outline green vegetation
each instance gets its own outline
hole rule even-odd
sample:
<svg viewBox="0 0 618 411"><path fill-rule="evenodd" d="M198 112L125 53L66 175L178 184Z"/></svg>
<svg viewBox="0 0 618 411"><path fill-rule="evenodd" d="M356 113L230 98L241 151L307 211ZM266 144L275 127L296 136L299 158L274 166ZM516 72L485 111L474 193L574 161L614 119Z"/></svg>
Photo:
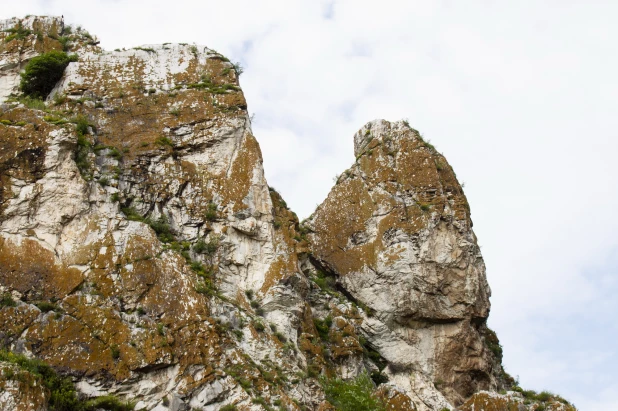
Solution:
<svg viewBox="0 0 618 411"><path fill-rule="evenodd" d="M113 359L115 359L115 360L120 358L120 351L118 346L114 344L115 345L111 345L110 348L111 354Z"/></svg>
<svg viewBox="0 0 618 411"><path fill-rule="evenodd" d="M51 393L48 402L48 409L51 411L93 411L97 410L118 411L128 411L133 410L134 404L130 402L122 402L115 397L111 396L104 396L88 400L80 400L70 378L61 377L48 365L41 361L36 359L30 359L22 355L15 354L4 350L0 350L0 361L6 362L17 365L20 369L28 372L41 380L43 386ZM11 378L19 379L19 374L14 373ZM5 374L5 377L10 377Z"/></svg>
<svg viewBox="0 0 618 411"><path fill-rule="evenodd" d="M0 299L0 307L13 307L17 305L15 301L13 299L10 293L4 293Z"/></svg>
<svg viewBox="0 0 618 411"><path fill-rule="evenodd" d="M318 319L314 319L314 324L319 335L322 340L327 341L328 341L330 328L332 325L332 318L330 315L328 316L322 320Z"/></svg>
<svg viewBox="0 0 618 411"><path fill-rule="evenodd" d="M556 401L567 405L571 405L567 400L560 396L555 394L548 391L543 391L539 393L533 390L524 390L517 386L512 389L521 393L525 400L525 403L528 404L533 401L544 403L552 401ZM545 410L545 405L540 403L540 407L535 410Z"/></svg>
<svg viewBox="0 0 618 411"><path fill-rule="evenodd" d="M4 42L7 43L13 40L21 40L25 39L28 35L32 34L32 31L28 29L23 28L23 27L20 21L16 27L9 29L4 30L4 32L12 33L4 39Z"/></svg>
<svg viewBox="0 0 618 411"><path fill-rule="evenodd" d="M121 210L126 216L128 220L133 221L137 221L144 222L145 220L143 216L133 207L122 207Z"/></svg>
<svg viewBox="0 0 618 411"><path fill-rule="evenodd" d="M163 147L172 147L173 149L173 141L170 139L166 137L163 136L158 138L155 140L155 144L156 144Z"/></svg>
<svg viewBox="0 0 618 411"><path fill-rule="evenodd" d="M152 53L156 53L156 50L152 48L136 47L132 48L135 50L147 51L145 52Z"/></svg>
<svg viewBox="0 0 618 411"><path fill-rule="evenodd" d="M51 51L32 58L27 64L24 71L21 76L20 90L27 96L38 98L45 98L51 91L55 85L60 79L67 65L71 62L77 61L77 55L67 55L67 53L59 51Z"/></svg>
<svg viewBox="0 0 618 411"><path fill-rule="evenodd" d="M483 333L485 345L494 355L501 364L503 355L503 350L496 333L494 331L487 327Z"/></svg>
<svg viewBox="0 0 618 411"><path fill-rule="evenodd" d="M52 311L60 311L60 308L55 304L51 302L45 301L39 301L41 302L36 302L35 304L42 312L46 313Z"/></svg>
<svg viewBox="0 0 618 411"><path fill-rule="evenodd" d="M45 111L46 109L46 105L44 101L42 99L34 97L26 96L20 96L13 99L11 100L24 104L27 108Z"/></svg>
<svg viewBox="0 0 618 411"><path fill-rule="evenodd" d="M336 284L335 276L329 275L323 270L317 269L316 275L313 280L323 291L328 292L334 292Z"/></svg>
<svg viewBox="0 0 618 411"><path fill-rule="evenodd" d="M220 411L236 411L237 409L237 407L236 406L232 404L228 404L220 408Z"/></svg>
<svg viewBox="0 0 618 411"><path fill-rule="evenodd" d="M244 69L241 64L240 62L236 62L234 63L233 64L233 68L235 71L238 77L244 73Z"/></svg>
<svg viewBox="0 0 618 411"><path fill-rule="evenodd" d="M265 325L260 321L254 321L252 324L256 331L261 332L263 332L265 329Z"/></svg>
<svg viewBox="0 0 618 411"><path fill-rule="evenodd" d="M204 254L212 256L218 248L219 244L219 237L215 236L211 236L210 241L206 242L202 239L198 240L193 247L193 251L199 254Z"/></svg>
<svg viewBox="0 0 618 411"><path fill-rule="evenodd" d="M374 388L372 380L365 372L352 380L344 380L337 378L328 379L324 378L320 380L328 401L334 406L337 411L384 411L386 408L382 401L371 394Z"/></svg>
<svg viewBox="0 0 618 411"><path fill-rule="evenodd" d="M218 214L217 210L218 210L217 204L213 203L215 202L210 202L207 207L207 209L204 216L205 219L212 222L216 220L218 218Z"/></svg>
<svg viewBox="0 0 618 411"><path fill-rule="evenodd" d="M157 220L150 219L146 219L145 222L150 225L157 235L160 240L165 243L169 243L175 240L169 220L165 216L161 215Z"/></svg>
<svg viewBox="0 0 618 411"><path fill-rule="evenodd" d="M224 94L230 91L238 91L241 89L239 87L233 84L215 84L209 75L202 75L200 83L192 83L186 86L190 89L206 90L214 94Z"/></svg>
<svg viewBox="0 0 618 411"><path fill-rule="evenodd" d="M87 136L89 128L88 120L82 116L80 116L75 119L77 135L78 135L76 151L75 152L75 161L80 173L85 180L92 180L91 169L91 165L89 159L89 155L92 149L92 144ZM47 116L43 119L48 120ZM54 123L58 125L58 122Z"/></svg>

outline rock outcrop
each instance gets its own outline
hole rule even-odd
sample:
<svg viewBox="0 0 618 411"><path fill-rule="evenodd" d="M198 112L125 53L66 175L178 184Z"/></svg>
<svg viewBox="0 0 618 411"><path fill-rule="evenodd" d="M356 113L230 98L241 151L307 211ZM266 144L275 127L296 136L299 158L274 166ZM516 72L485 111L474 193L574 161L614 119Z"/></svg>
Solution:
<svg viewBox="0 0 618 411"><path fill-rule="evenodd" d="M481 390L495 391L511 385L500 364L499 342L485 324L489 311L489 290L466 199L447 161L404 122L373 121L355 135L356 162L339 180L325 201L304 225L265 180L259 145L252 131L236 64L206 46L179 44L147 45L129 50L103 51L90 33L65 26L59 18L31 17L0 22L0 130L2 145L0 157L0 337L4 348L43 360L72 380L85 398L111 394L136 401L136 409L208 410L333 409L325 385L337 378L352 379L370 374L375 384L370 394L394 410L453 409ZM18 88L20 72L31 58L54 49L78 54L44 102L21 98ZM15 382L8 382L3 404L35 403L23 409L44 409L49 393L35 390L24 400Z"/></svg>
<svg viewBox="0 0 618 411"><path fill-rule="evenodd" d="M480 389L497 389L499 384L495 377L493 355L484 343L483 332L489 311L489 288L485 276L485 267L472 228L468 203L462 189L446 159L403 121L392 123L380 120L366 124L354 137L356 163L340 176L335 187L309 220L313 256L337 275L340 286L355 300L368 307L374 315L363 323L361 330L371 344L389 363L389 374L407 388L411 395L420 390L432 400L431 408L447 407L447 402L458 404Z"/></svg>

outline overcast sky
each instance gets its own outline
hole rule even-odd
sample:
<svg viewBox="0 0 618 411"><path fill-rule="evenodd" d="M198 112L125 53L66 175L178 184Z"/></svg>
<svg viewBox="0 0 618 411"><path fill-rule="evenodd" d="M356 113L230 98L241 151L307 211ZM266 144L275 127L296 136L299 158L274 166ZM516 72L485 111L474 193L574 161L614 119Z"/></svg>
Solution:
<svg viewBox="0 0 618 411"><path fill-rule="evenodd" d="M247 1L3 0L0 18L32 14L65 15L65 22L82 26L99 37L106 50L165 42L186 42L206 45L243 64L246 70L240 81L255 119L253 127L263 152L267 178L302 219L308 216L333 186L333 177L353 164L353 133L368 121L378 118L394 120L405 118L444 154L465 186L493 294L489 324L497 331L505 350L504 365L526 388L553 390L575 403L581 410L618 410L618 209L618 173L615 166L618 149L618 1L365 1L321 1L315 0Z"/></svg>

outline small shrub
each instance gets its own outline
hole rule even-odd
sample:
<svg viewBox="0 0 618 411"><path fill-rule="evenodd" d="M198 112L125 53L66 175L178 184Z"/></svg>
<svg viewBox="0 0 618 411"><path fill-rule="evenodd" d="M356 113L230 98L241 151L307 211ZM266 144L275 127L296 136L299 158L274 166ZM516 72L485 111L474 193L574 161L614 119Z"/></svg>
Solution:
<svg viewBox="0 0 618 411"><path fill-rule="evenodd" d="M247 290L245 290L245 294L249 300L253 300L254 296L254 291L249 289Z"/></svg>
<svg viewBox="0 0 618 411"><path fill-rule="evenodd" d="M262 332L265 330L265 326L262 322L258 321L254 321L256 322L253 322L253 326L258 332Z"/></svg>
<svg viewBox="0 0 618 411"><path fill-rule="evenodd" d="M113 202L119 202L120 200L120 194L118 192L111 194L110 200Z"/></svg>
<svg viewBox="0 0 618 411"><path fill-rule="evenodd" d="M237 407L235 405L231 404L228 404L221 407L219 411L237 411Z"/></svg>
<svg viewBox="0 0 618 411"><path fill-rule="evenodd" d="M147 51L145 52L152 53L156 53L156 50L152 48L136 47L132 48L135 50Z"/></svg>
<svg viewBox="0 0 618 411"><path fill-rule="evenodd" d="M233 64L233 68L235 71L238 77L244 73L244 69L241 64L240 62L236 62L234 63Z"/></svg>
<svg viewBox="0 0 618 411"><path fill-rule="evenodd" d="M276 332L274 335L279 341L283 343L287 342L287 338L280 332Z"/></svg>
<svg viewBox="0 0 618 411"><path fill-rule="evenodd" d="M146 312L144 308L140 306L140 307L137 308L137 311L138 315L142 316L146 314Z"/></svg>
<svg viewBox="0 0 618 411"><path fill-rule="evenodd" d="M199 239L193 246L193 250L195 253L202 254L205 252L206 248L206 243L203 239Z"/></svg>
<svg viewBox="0 0 618 411"><path fill-rule="evenodd" d="M46 301L36 302L35 304L41 311L46 313L52 311L58 310L58 306L56 304Z"/></svg>
<svg viewBox="0 0 618 411"><path fill-rule="evenodd" d="M45 98L51 91L57 82L60 80L67 65L71 62L77 61L77 55L68 55L64 52L54 50L40 55L31 59L26 66L24 71L21 75L20 90L27 96L38 98Z"/></svg>
<svg viewBox="0 0 618 411"><path fill-rule="evenodd" d="M89 180L91 179L91 165L89 159L89 155L91 151L92 145L89 140L85 135L78 134L77 147L75 153L75 161L80 173L84 179Z"/></svg>
<svg viewBox="0 0 618 411"><path fill-rule="evenodd" d="M329 338L329 334L330 328L332 324L332 318L328 315L324 320L316 319L314 319L314 324L319 335L321 339L327 341Z"/></svg>
<svg viewBox="0 0 618 411"><path fill-rule="evenodd" d="M317 269L317 275L312 280L324 291L329 292L334 291L336 285L336 281L334 277L329 275L324 271Z"/></svg>
<svg viewBox="0 0 618 411"><path fill-rule="evenodd" d="M253 399L252 398L252 403L257 404L259 404L266 408L268 405L266 401L263 397L260 396Z"/></svg>
<svg viewBox="0 0 618 411"><path fill-rule="evenodd" d="M115 359L115 360L120 358L120 351L118 346L114 344L110 346L110 350L112 355L112 358Z"/></svg>
<svg viewBox="0 0 618 411"><path fill-rule="evenodd" d="M180 110L178 108L174 108L170 110L169 113L170 114L175 116L179 116L180 114Z"/></svg>
<svg viewBox="0 0 618 411"><path fill-rule="evenodd" d="M111 395L106 395L90 400L86 401L84 407L84 411L94 411L98 410L117 411L129 411L134 409L135 404L129 401L125 402L120 401L115 397Z"/></svg>
<svg viewBox="0 0 618 411"><path fill-rule="evenodd" d="M207 209L204 216L206 220L213 222L214 221L218 218L217 208L217 204L210 202L207 207Z"/></svg>
<svg viewBox="0 0 618 411"><path fill-rule="evenodd" d="M158 323L157 326L157 332L160 336L164 336L165 335L164 326L162 323Z"/></svg>
<svg viewBox="0 0 618 411"><path fill-rule="evenodd" d="M121 160L123 156L123 155L118 148L114 147L107 147L111 149L107 155L117 160Z"/></svg>
<svg viewBox="0 0 618 411"><path fill-rule="evenodd" d="M155 144L156 144L163 147L174 147L172 140L166 137L162 136L155 140Z"/></svg>
<svg viewBox="0 0 618 411"><path fill-rule="evenodd" d="M171 226L168 220L165 216L160 216L157 220L147 219L146 221L151 227L155 232L159 238L161 242L168 243L174 241L175 239L174 235L173 235Z"/></svg>
<svg viewBox="0 0 618 411"><path fill-rule="evenodd" d="M17 304L13 299L10 293L4 293L0 299L0 307L13 307L17 305Z"/></svg>
<svg viewBox="0 0 618 411"><path fill-rule="evenodd" d="M145 221L144 217L133 207L124 207L120 209L126 216L128 220L133 221L138 221L142 222Z"/></svg>
<svg viewBox="0 0 618 411"><path fill-rule="evenodd" d="M257 309L261 306L260 305L257 301L251 301L251 303L250 304L253 309Z"/></svg>
<svg viewBox="0 0 618 411"><path fill-rule="evenodd" d="M321 381L327 400L334 406L337 411L382 411L386 409L382 401L372 395L373 385L371 378L365 373L352 380L344 380L337 378L329 379L323 378Z"/></svg>

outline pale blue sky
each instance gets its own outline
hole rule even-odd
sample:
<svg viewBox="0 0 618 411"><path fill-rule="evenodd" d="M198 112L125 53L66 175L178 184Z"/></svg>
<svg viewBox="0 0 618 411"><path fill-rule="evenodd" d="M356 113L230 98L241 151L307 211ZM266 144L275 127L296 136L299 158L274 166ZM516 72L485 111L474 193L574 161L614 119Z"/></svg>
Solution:
<svg viewBox="0 0 618 411"><path fill-rule="evenodd" d="M187 42L207 45L244 64L246 69L241 81L251 112L255 114L254 131L262 147L267 177L301 218L309 215L331 189L333 177L353 163L352 136L356 130L374 118L406 119L444 153L465 186L493 292L490 325L497 330L504 346L506 367L526 388L555 390L585 411L618 409L617 295L618 291L618 200L616 158L618 151L618 24L618 3L595 1L439 1L248 1L43 1L23 0L2 5L0 18L29 14L64 14L66 22L80 24L99 37L104 48L131 47L146 43Z"/></svg>

